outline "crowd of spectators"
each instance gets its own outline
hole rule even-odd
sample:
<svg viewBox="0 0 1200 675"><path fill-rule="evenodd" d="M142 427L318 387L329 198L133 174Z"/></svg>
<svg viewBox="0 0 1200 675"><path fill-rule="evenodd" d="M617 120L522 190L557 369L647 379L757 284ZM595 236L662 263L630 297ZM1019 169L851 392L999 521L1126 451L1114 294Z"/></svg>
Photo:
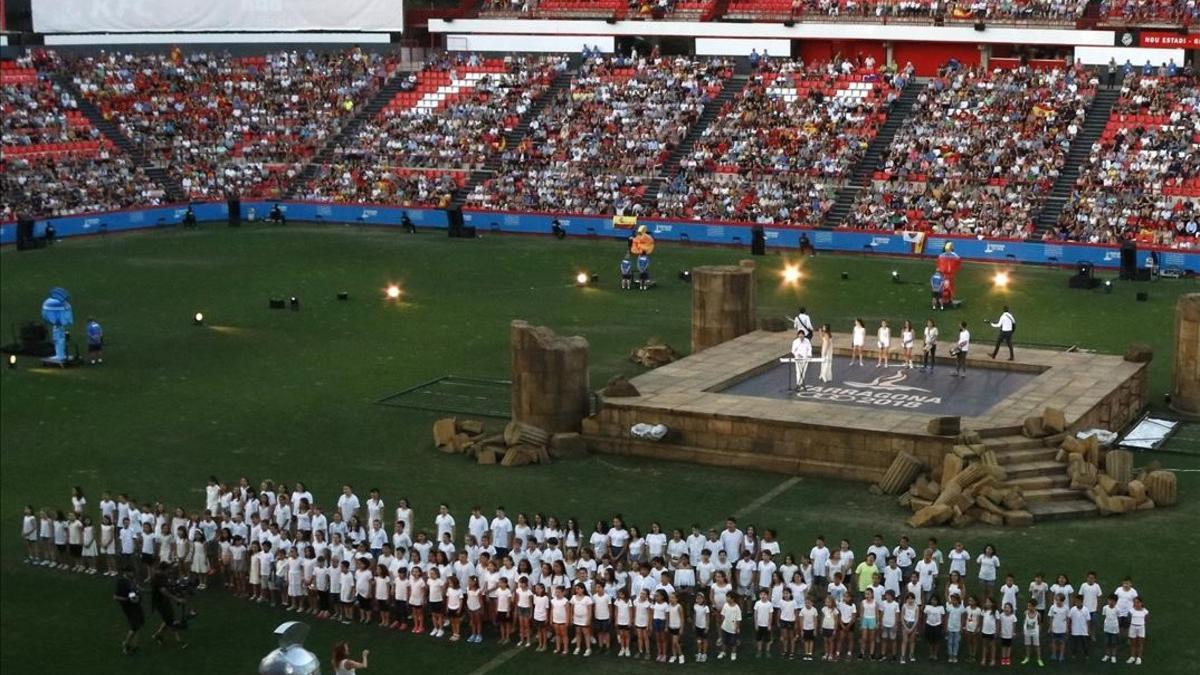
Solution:
<svg viewBox="0 0 1200 675"><path fill-rule="evenodd" d="M281 51L257 57L234 57L228 54L199 51L184 55L178 48L166 54L103 53L73 61L70 66L78 87L143 150L150 161L166 165L190 198L220 198L230 193L246 196L276 196L287 181L299 174L302 166L387 79L394 64L385 56L356 49L328 53Z"/></svg>
<svg viewBox="0 0 1200 675"><path fill-rule="evenodd" d="M1138 76L1126 79L1101 138L1093 145L1070 200L1050 237L1097 243L1115 243L1131 238L1152 245L1195 247L1200 208L1200 78L1192 75L1171 78Z"/></svg>
<svg viewBox="0 0 1200 675"><path fill-rule="evenodd" d="M681 160L682 172L660 190L655 213L664 217L815 224L831 205L836 190L847 178L887 117L887 109L911 77L905 73L883 73L869 57L856 63L848 60L807 66L800 60L763 60L745 88L704 131L690 154Z"/></svg>
<svg viewBox="0 0 1200 675"><path fill-rule="evenodd" d="M927 22L936 18L969 21L1048 23L1072 23L1081 16L1089 0L731 0L726 16L733 18L749 18L784 15L798 19L809 18L815 20L907 20Z"/></svg>
<svg viewBox="0 0 1200 675"><path fill-rule="evenodd" d="M481 169L489 157L505 148L505 132L512 130L534 102L546 92L556 75L567 68L566 57L510 57L502 59L483 59L474 55L437 59L421 71L407 76L400 92L375 118L365 121L352 136L333 149L333 165L323 167L297 191L308 199L340 201L398 201L412 205L447 206L455 189L463 184L466 171ZM411 171L417 168L447 171Z"/></svg>
<svg viewBox="0 0 1200 675"><path fill-rule="evenodd" d="M531 122L528 136L516 147L506 147L500 156L501 170L496 178L480 185L467 197L470 206L502 210L557 211L591 214L642 214L646 209L641 201L648 179L658 173L673 149L677 147L709 101L719 93L726 79L732 75L732 62L718 58L704 59L643 57L636 59L593 55L582 64L569 89L548 103L542 115Z"/></svg>
<svg viewBox="0 0 1200 675"><path fill-rule="evenodd" d="M113 148L112 144L80 113L73 97L48 79L30 55L13 61L3 61L3 85L0 89L0 147L3 195L0 199L0 222L22 217L64 216L79 213L109 211L137 204L157 204L164 198L162 189Z"/></svg>
<svg viewBox="0 0 1200 675"><path fill-rule="evenodd" d="M1025 237L1034 231L1034 220L1065 162L1071 143L1080 130L1097 85L1095 79L1080 68L1036 70L1024 66L1010 70L956 69L932 80L885 153L870 185L860 195L845 225L858 228L911 230L1004 237Z"/></svg>
<svg viewBox="0 0 1200 675"><path fill-rule="evenodd" d="M1200 22L1200 5L1194 0L1102 0L1100 12L1109 22L1139 25L1191 26Z"/></svg>

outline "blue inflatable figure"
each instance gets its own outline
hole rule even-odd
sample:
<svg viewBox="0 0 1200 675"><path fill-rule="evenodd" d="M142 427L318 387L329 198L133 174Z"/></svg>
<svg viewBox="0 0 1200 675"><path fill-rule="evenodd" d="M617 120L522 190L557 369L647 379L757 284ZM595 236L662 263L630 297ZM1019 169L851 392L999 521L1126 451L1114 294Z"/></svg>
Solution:
<svg viewBox="0 0 1200 675"><path fill-rule="evenodd" d="M68 330L73 323L73 312L68 291L60 287L53 287L42 306L42 318L52 326L52 331L55 354L51 360L58 363L66 363L67 359L66 343Z"/></svg>

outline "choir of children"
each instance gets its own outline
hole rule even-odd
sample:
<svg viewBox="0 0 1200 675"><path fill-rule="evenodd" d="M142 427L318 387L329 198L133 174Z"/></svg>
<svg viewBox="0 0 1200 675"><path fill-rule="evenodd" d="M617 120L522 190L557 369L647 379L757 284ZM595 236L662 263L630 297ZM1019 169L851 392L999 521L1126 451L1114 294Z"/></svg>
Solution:
<svg viewBox="0 0 1200 675"><path fill-rule="evenodd" d="M820 536L805 556L785 553L772 530L740 529L732 516L722 529L665 530L655 521L645 532L616 515L585 534L576 520L523 512L510 519L502 506L489 518L475 506L461 528L446 504L440 504L429 533L418 525L412 506L402 498L391 513L375 488L364 505L348 484L327 516L301 482L289 487L265 481L256 489L244 478L230 488L210 478L203 515L103 494L98 505L99 537L81 488L74 488L70 512L26 508L21 527L28 563L91 574L115 575L119 566L140 566L144 574L157 562L168 562L200 583L218 579L234 596L346 623L357 621L421 635L479 644L488 632L500 643L586 657L596 652L682 665L689 647L696 662L706 662L713 647L719 659L737 660L744 624L753 627L755 657L818 658L828 661L860 659L916 662L920 643L930 660L977 661L984 665L1011 665L1014 641L1023 641L1023 663L1043 663L1042 638L1049 638L1049 660L1091 659L1092 642L1104 640L1101 661L1116 663L1121 646L1127 646L1127 664L1142 664L1149 611L1128 577L1106 597L1093 571L1077 590L1064 573L1048 585L1038 572L1023 594L1013 573L997 586L1001 560L991 543L973 558L960 541L945 555L932 537L919 555L905 536L890 549L877 534L860 561L846 539L834 550ZM967 582L972 561L976 567L973 584Z"/></svg>

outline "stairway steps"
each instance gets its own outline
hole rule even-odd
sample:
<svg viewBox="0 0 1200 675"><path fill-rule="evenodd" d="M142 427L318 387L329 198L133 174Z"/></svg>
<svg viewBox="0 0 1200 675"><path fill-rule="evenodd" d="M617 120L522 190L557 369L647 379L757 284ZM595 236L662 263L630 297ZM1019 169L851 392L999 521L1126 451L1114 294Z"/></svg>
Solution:
<svg viewBox="0 0 1200 675"><path fill-rule="evenodd" d="M1039 501L1028 503L1026 508L1034 517L1035 522L1094 516L1099 514L1098 508L1093 502L1083 499L1075 499L1073 500Z"/></svg>
<svg viewBox="0 0 1200 675"><path fill-rule="evenodd" d="M680 162L691 153L697 142L711 123L718 117L725 104L735 100L738 95L744 90L749 78L746 74L740 74L735 71L734 75L723 83L722 89L717 96L708 102L697 119L683 139L671 152L660 171L665 176L672 176L679 170ZM650 203L648 192L643 201Z"/></svg>
<svg viewBox="0 0 1200 675"><path fill-rule="evenodd" d="M1031 475L1013 478L1011 475L1006 479L1005 484L1012 487L1018 487L1025 491L1055 488L1063 488L1069 486L1070 480L1064 466L1060 464L1060 469L1058 473L1047 473L1039 475Z"/></svg>
<svg viewBox="0 0 1200 675"><path fill-rule="evenodd" d="M1005 469L1009 478L1016 478L1033 476L1037 476L1050 473L1065 474L1066 467L1062 463L1051 460L1035 460L1037 461L1022 462L1005 465Z"/></svg>
<svg viewBox="0 0 1200 675"><path fill-rule="evenodd" d="M1027 449L1040 448L1046 448L1044 439L1038 438L1029 438L1018 434L988 438L984 440L984 444L998 453L1003 451Z"/></svg>
<svg viewBox="0 0 1200 675"><path fill-rule="evenodd" d="M1027 504L1037 502L1057 502L1083 499L1083 491L1069 488L1059 487L1053 487L1051 488L1042 488L1025 491L1022 494Z"/></svg>
<svg viewBox="0 0 1200 675"><path fill-rule="evenodd" d="M1042 448L1035 448L1003 451L995 453L998 463L1005 467L1033 462L1050 461L1055 461L1055 457L1058 451L1058 448Z"/></svg>

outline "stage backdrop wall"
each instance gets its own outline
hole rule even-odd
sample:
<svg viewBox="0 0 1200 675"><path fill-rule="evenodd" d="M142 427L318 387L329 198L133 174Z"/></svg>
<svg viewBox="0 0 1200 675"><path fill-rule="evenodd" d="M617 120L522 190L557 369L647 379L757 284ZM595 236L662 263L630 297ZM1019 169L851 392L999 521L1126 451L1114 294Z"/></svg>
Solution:
<svg viewBox="0 0 1200 675"><path fill-rule="evenodd" d="M1120 263L1119 247L1061 242L1028 242L1016 240L990 240L967 237L931 236L921 245L900 233L851 230L814 230L809 228L764 226L767 247L797 249L801 234L806 234L817 249L853 253L933 257L939 254L945 241L952 240L958 253L964 258L995 262L1071 265L1086 261L1103 268L1117 268ZM398 228L402 213L406 212L417 227L446 229L449 221L445 211L380 205L344 205L298 202L278 202L290 220ZM186 204L37 221L35 234L42 237L48 222L53 222L58 238L178 225L186 210ZM641 219L658 240L750 247L751 225L743 224ZM478 232L549 234L554 215L463 210L464 225L475 227ZM632 230L615 226L611 217L562 215L558 217L570 236L596 236L620 239L630 236ZM1158 250L1160 266L1185 268L1200 274L1200 251ZM195 203L194 211L199 222L224 222L228 219L226 203ZM243 223L262 221L276 202L246 201L240 206ZM0 245L14 244L16 240L16 223L0 223ZM1150 250L1139 246L1138 265L1144 265Z"/></svg>
<svg viewBox="0 0 1200 675"><path fill-rule="evenodd" d="M213 31L282 31L335 30L403 32L403 0L340 0L334 3L323 0L207 0L203 2L151 0L31 0L34 31L45 33Z"/></svg>

